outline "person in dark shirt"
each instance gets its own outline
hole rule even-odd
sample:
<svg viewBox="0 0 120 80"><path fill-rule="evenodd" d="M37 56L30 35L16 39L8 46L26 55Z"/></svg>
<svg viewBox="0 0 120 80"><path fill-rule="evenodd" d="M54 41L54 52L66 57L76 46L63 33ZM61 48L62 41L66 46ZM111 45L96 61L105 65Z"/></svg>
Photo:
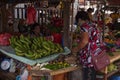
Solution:
<svg viewBox="0 0 120 80"><path fill-rule="evenodd" d="M35 23L31 25L30 28L30 33L31 37L36 37L43 36L42 32L41 31L41 27L39 23Z"/></svg>
<svg viewBox="0 0 120 80"><path fill-rule="evenodd" d="M30 28L30 33L31 37L40 37L40 36L44 37L49 40L50 40L54 37L50 34L49 35L50 31L49 33L48 29L45 28L47 27L39 24L39 23L35 23L29 26ZM43 29L43 27L44 27L44 28Z"/></svg>

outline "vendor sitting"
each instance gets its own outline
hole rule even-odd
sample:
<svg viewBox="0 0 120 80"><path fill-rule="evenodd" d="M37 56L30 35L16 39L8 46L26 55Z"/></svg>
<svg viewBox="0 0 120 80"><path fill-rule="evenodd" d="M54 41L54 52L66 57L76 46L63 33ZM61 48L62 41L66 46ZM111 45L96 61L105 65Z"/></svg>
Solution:
<svg viewBox="0 0 120 80"><path fill-rule="evenodd" d="M45 32L43 34L42 28L43 27L39 25L41 24L36 23L30 26L31 27L30 34L31 37L38 37L42 36L46 38L48 40L54 41L53 40L53 36L51 35L47 36L44 34Z"/></svg>
<svg viewBox="0 0 120 80"><path fill-rule="evenodd" d="M59 43L60 45L62 41L62 37L61 34L55 33L57 34L49 35L51 34L47 35L43 34L45 33L45 29L43 33L42 29L42 25L41 27L38 23L36 23L31 26L31 31L30 29L31 32L30 33L31 37L37 37L42 36L46 38L48 40L50 40L54 42L55 43Z"/></svg>
<svg viewBox="0 0 120 80"><path fill-rule="evenodd" d="M34 25L31 25L30 33L31 37L36 37L43 36L42 32L41 31L40 24L36 23L32 24Z"/></svg>

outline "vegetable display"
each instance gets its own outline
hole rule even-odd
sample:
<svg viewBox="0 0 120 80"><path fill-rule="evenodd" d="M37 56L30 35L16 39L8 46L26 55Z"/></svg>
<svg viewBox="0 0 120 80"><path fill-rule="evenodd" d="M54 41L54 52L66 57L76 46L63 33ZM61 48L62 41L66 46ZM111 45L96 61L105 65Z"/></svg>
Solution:
<svg viewBox="0 0 120 80"><path fill-rule="evenodd" d="M51 70L55 70L64 68L72 66L68 63L66 62L53 62L55 63L50 63L46 65L43 66L43 67Z"/></svg>

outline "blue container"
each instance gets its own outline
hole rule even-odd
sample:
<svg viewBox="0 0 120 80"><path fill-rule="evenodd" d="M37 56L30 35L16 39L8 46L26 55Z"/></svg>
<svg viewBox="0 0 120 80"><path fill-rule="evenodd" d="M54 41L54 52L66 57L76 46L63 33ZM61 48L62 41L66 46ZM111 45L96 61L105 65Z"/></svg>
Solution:
<svg viewBox="0 0 120 80"><path fill-rule="evenodd" d="M120 76L113 76L109 79L112 80L120 80Z"/></svg>
<svg viewBox="0 0 120 80"><path fill-rule="evenodd" d="M17 75L16 78L16 80L21 80L21 79L20 75Z"/></svg>

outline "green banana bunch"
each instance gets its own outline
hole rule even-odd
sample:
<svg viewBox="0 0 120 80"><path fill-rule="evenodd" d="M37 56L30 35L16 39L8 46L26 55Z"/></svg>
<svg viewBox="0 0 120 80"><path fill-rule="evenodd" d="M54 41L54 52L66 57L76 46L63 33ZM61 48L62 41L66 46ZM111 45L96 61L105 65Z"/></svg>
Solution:
<svg viewBox="0 0 120 80"><path fill-rule="evenodd" d="M16 55L20 56L24 56L25 52L23 51L18 47L15 48Z"/></svg>
<svg viewBox="0 0 120 80"><path fill-rule="evenodd" d="M37 50L38 48L39 47L34 44L32 44L31 47L32 50Z"/></svg>
<svg viewBox="0 0 120 80"><path fill-rule="evenodd" d="M61 44L56 44L56 46L59 50L59 52L63 52L65 50L59 45Z"/></svg>
<svg viewBox="0 0 120 80"><path fill-rule="evenodd" d="M24 44L31 44L31 40L30 40L29 36L26 36L26 37L22 35L20 35L20 39L19 40Z"/></svg>
<svg viewBox="0 0 120 80"><path fill-rule="evenodd" d="M16 40L18 41L14 42L15 45L21 47L23 45L21 41L20 40Z"/></svg>
<svg viewBox="0 0 120 80"><path fill-rule="evenodd" d="M12 47L15 48L17 46L15 44L18 38L17 36L12 36L9 40Z"/></svg>
<svg viewBox="0 0 120 80"><path fill-rule="evenodd" d="M11 45L14 49L16 53L16 55L20 56L24 56L30 59L37 59L43 57L48 56L55 53L63 52L63 48L58 44L55 44L51 41L47 40L43 37L38 37L30 38L30 36L26 36L20 35L20 37L14 36L11 37L10 42Z"/></svg>
<svg viewBox="0 0 120 80"><path fill-rule="evenodd" d="M26 54L21 52L16 52L16 55L20 56L24 56Z"/></svg>
<svg viewBox="0 0 120 80"><path fill-rule="evenodd" d="M46 42L48 41L44 41L43 43L42 41L42 47L47 50L50 51L50 45Z"/></svg>

